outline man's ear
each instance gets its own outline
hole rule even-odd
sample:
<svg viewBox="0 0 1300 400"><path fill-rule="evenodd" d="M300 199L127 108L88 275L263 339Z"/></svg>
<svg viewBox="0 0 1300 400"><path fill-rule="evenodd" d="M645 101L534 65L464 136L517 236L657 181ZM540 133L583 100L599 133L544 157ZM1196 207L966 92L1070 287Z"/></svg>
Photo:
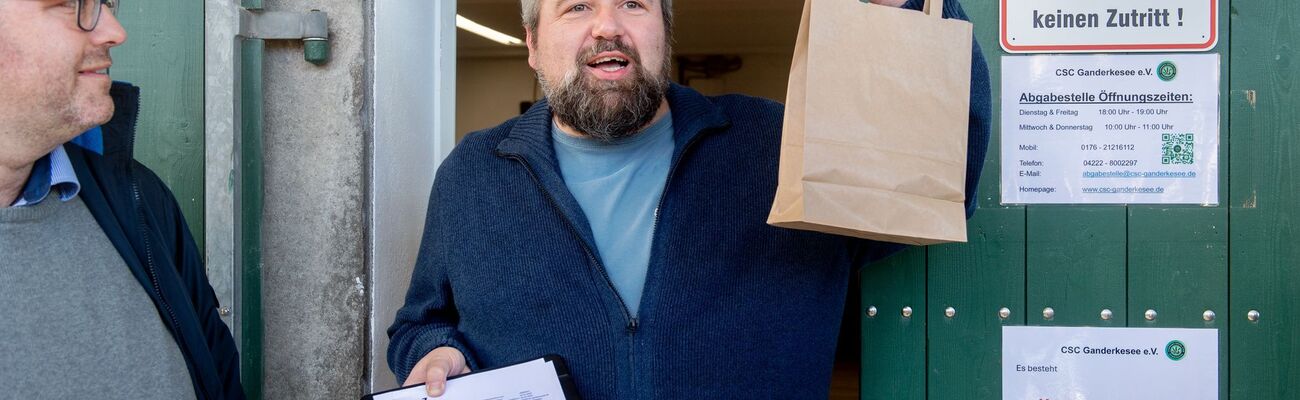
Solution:
<svg viewBox="0 0 1300 400"><path fill-rule="evenodd" d="M534 70L538 69L537 57L536 56L537 51L534 33L525 26L525 44L528 50L528 63Z"/></svg>

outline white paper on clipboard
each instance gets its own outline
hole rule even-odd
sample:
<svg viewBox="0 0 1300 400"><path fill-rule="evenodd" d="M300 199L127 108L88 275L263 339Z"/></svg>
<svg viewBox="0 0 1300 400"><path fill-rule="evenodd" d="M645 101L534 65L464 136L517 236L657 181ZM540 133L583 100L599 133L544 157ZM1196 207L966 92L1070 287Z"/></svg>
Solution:
<svg viewBox="0 0 1300 400"><path fill-rule="evenodd" d="M554 365L549 360L537 359L532 361L449 380L443 396L428 398L425 386L421 385L374 395L373 400L557 400L565 399L565 395Z"/></svg>

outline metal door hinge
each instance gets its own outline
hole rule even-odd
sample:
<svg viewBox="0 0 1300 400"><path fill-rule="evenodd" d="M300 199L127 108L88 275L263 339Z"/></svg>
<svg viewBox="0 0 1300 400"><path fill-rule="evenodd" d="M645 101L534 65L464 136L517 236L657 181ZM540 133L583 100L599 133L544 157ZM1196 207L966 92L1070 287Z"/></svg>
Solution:
<svg viewBox="0 0 1300 400"><path fill-rule="evenodd" d="M266 11L240 9L239 35L245 38L271 40L302 40L304 45L304 59L312 64L321 65L327 62L329 57L329 44L328 33L329 23L327 13L319 10L312 10L306 13L296 12Z"/></svg>

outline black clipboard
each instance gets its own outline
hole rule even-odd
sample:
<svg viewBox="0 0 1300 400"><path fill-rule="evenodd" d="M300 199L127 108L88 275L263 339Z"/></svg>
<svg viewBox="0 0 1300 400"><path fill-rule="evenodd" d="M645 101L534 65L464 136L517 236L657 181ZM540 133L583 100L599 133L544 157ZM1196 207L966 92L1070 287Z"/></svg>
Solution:
<svg viewBox="0 0 1300 400"><path fill-rule="evenodd" d="M578 392L572 376L565 361L561 356L554 354L549 354L540 358L541 359L551 363L555 370L564 394L564 400L583 400ZM534 361L538 359L531 359L523 361L482 370L474 371L470 373L448 378L449 381L465 377L509 367ZM360 400L374 400L375 396L383 394L425 385L422 383L374 393L368 395L362 396Z"/></svg>

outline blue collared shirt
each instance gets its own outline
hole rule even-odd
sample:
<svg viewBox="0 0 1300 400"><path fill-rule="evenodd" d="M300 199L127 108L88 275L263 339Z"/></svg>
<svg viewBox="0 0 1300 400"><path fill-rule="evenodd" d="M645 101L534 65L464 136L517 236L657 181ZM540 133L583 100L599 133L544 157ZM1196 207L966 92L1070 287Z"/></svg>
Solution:
<svg viewBox="0 0 1300 400"><path fill-rule="evenodd" d="M20 196L12 206L17 207L30 206L38 204L49 196L52 188L58 188L60 201L69 201L79 193L80 185L70 160L64 148L60 145L47 155L37 160L33 166L28 180Z"/></svg>

